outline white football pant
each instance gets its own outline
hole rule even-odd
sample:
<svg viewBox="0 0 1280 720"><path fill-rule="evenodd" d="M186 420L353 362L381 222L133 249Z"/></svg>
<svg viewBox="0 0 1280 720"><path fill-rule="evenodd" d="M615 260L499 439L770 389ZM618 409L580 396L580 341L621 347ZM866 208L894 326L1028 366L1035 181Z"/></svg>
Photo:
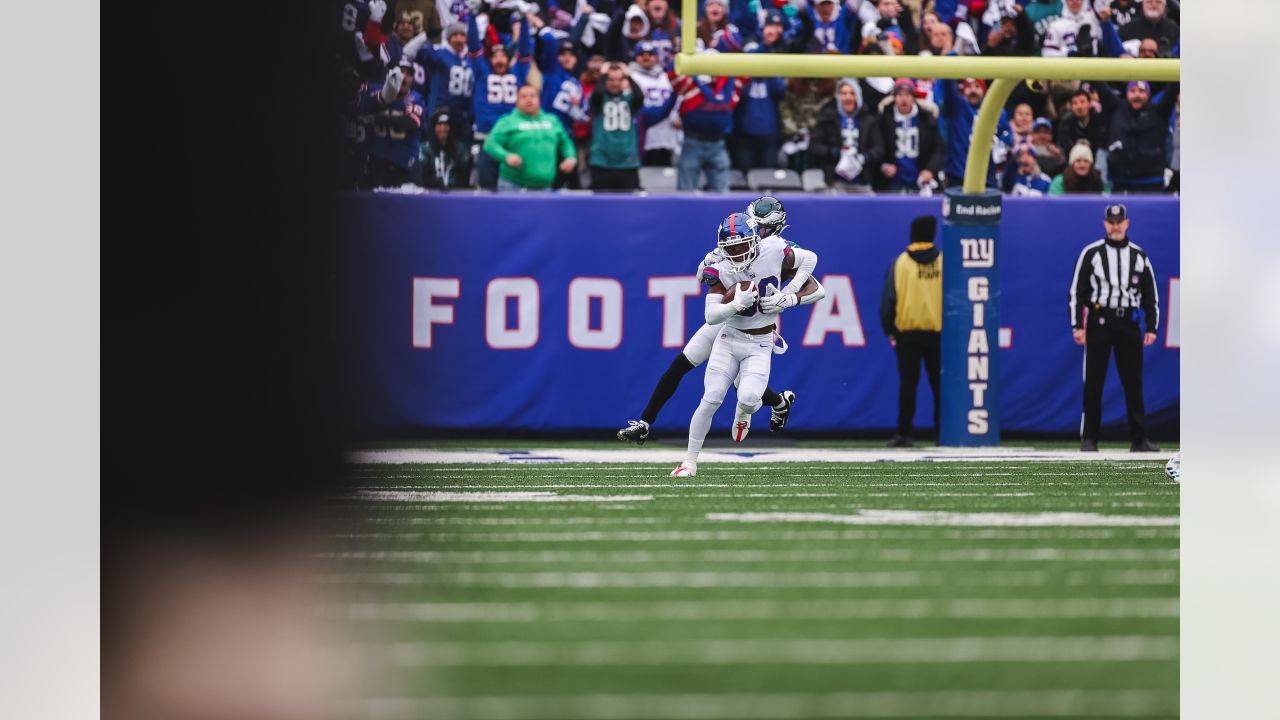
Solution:
<svg viewBox="0 0 1280 720"><path fill-rule="evenodd" d="M769 379L774 342L774 334L751 335L730 327L724 327L713 345L705 372L703 397L691 420L687 459L691 462L696 462L715 413L722 403L730 385L737 381L738 410L744 414L752 414L762 406L761 398Z"/></svg>

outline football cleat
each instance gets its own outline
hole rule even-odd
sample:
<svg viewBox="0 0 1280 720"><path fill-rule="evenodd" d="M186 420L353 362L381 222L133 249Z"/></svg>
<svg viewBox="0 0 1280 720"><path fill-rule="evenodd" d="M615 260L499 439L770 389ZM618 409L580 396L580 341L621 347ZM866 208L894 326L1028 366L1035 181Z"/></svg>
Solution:
<svg viewBox="0 0 1280 720"><path fill-rule="evenodd" d="M786 425L795 400L795 393L789 390L781 393L783 401L781 408L775 407L771 409L770 426L770 432L777 432L783 429Z"/></svg>
<svg viewBox="0 0 1280 720"><path fill-rule="evenodd" d="M628 427L621 429L616 433L616 437L622 441L632 442L642 446L649 436L650 428L649 424L643 420L637 421L628 421Z"/></svg>
<svg viewBox="0 0 1280 720"><path fill-rule="evenodd" d="M751 414L742 414L740 410L735 416L734 422L731 431L731 439L735 442L743 442L749 433L751 422Z"/></svg>
<svg viewBox="0 0 1280 720"><path fill-rule="evenodd" d="M1180 484L1180 452L1174 454L1172 458L1167 463L1165 467L1165 474L1174 482Z"/></svg>
<svg viewBox="0 0 1280 720"><path fill-rule="evenodd" d="M694 477L697 473L697 464L695 463L686 461L682 463L674 470L669 475L673 477Z"/></svg>

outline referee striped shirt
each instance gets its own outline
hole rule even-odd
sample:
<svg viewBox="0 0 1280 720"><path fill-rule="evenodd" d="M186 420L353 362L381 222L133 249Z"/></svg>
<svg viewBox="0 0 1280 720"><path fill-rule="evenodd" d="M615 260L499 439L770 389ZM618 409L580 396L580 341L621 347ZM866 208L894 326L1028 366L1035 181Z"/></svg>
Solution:
<svg viewBox="0 0 1280 720"><path fill-rule="evenodd" d="M1158 293L1151 263L1145 252L1127 239L1119 243L1101 239L1085 247L1078 259L1069 296L1069 308L1073 329L1082 329L1085 323L1085 310L1139 308L1144 312L1147 332L1157 332L1159 324Z"/></svg>

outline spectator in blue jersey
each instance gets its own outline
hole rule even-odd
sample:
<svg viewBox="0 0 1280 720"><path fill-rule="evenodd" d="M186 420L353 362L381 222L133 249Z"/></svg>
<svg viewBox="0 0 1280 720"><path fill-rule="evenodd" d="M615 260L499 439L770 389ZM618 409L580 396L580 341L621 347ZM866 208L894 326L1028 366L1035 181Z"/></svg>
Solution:
<svg viewBox="0 0 1280 720"><path fill-rule="evenodd" d="M708 190L727 192L729 185L728 171L730 166L725 140L733 130L734 111L742 84L741 79L731 77L681 76L675 81L674 92L679 99L680 114L685 136L678 168L678 188L682 190L695 190L700 188L700 174L705 174Z"/></svg>
<svg viewBox="0 0 1280 720"><path fill-rule="evenodd" d="M1002 188L1005 193L1016 196L1042 196L1048 194L1052 183L1051 178L1042 171L1036 159L1035 153L1029 149L1024 148L1017 153L1016 162L1009 164L1004 173Z"/></svg>
<svg viewBox="0 0 1280 720"><path fill-rule="evenodd" d="M892 103L881 111L879 118L879 130L885 146L885 156L880 167L880 175L883 179L878 188L895 192L916 193L926 189L930 193L938 187L938 179L945 162L945 149L935 116L918 102L915 82L904 77L895 82Z"/></svg>
<svg viewBox="0 0 1280 720"><path fill-rule="evenodd" d="M635 55L629 67L631 79L644 96L645 111L665 106L672 107L670 99L674 97L672 85L669 78L658 63L655 45L649 41L643 41L634 46ZM675 153L681 145L678 112L674 116L669 108L666 117L653 119L642 126L640 136L642 152L642 166L670 167Z"/></svg>
<svg viewBox="0 0 1280 720"><path fill-rule="evenodd" d="M473 57L484 54L475 61L476 90L474 94L475 140L483 141L498 119L515 109L519 88L525 84L531 62L531 33L527 24L514 26L517 39L516 57L513 63L508 47L498 44L491 44L486 51L482 45L474 14L468 23L468 48ZM500 166L492 155L481 153L477 162L478 184L483 189L493 190L497 188Z"/></svg>
<svg viewBox="0 0 1280 720"><path fill-rule="evenodd" d="M473 101L476 61L468 52L467 41L467 27L460 23L452 23L443 32L445 42L437 47L428 42L423 44L415 57L430 78L430 91L428 112L433 113L442 107L449 112L455 131L463 141L470 142L473 135L474 114Z"/></svg>
<svg viewBox="0 0 1280 720"><path fill-rule="evenodd" d="M1147 81L1130 81L1127 86L1124 98L1107 83L1093 83L1098 90L1104 116L1109 117L1108 174L1115 193L1163 192L1165 186L1164 171L1166 167L1169 121L1176 105L1179 85L1172 83L1152 99Z"/></svg>
<svg viewBox="0 0 1280 720"><path fill-rule="evenodd" d="M779 116L779 101L786 93L786 81L782 78L752 78L747 81L736 113L733 155L734 166L744 172L752 168L777 168L780 129ZM768 52L759 47L751 52Z"/></svg>
<svg viewBox="0 0 1280 720"><path fill-rule="evenodd" d="M452 189L469 187L472 167L472 157L469 144L461 140L453 125L453 119L446 108L441 107L431 115L425 138L421 146L421 162L424 186L433 189Z"/></svg>
<svg viewBox="0 0 1280 720"><path fill-rule="evenodd" d="M858 26L858 17L844 6L839 4L834 0L816 0L816 5L804 7L800 12L810 14L813 21L813 41L825 51L833 50L846 55L854 49L854 31L851 26Z"/></svg>
<svg viewBox="0 0 1280 720"><path fill-rule="evenodd" d="M671 9L669 0L646 0L644 7L649 26L645 39L653 43L660 64L669 72L674 70L674 62L676 42L680 35L681 21Z"/></svg>
<svg viewBox="0 0 1280 720"><path fill-rule="evenodd" d="M412 77L406 73L406 67L396 66L389 71L384 82L372 84L361 98L360 113L372 116L373 139L370 145L368 165L370 182L375 187L398 187L406 183L421 184L421 168L419 162L421 133L424 104L420 95L412 89Z"/></svg>
<svg viewBox="0 0 1280 720"><path fill-rule="evenodd" d="M945 136L947 144L945 173L947 187L957 187L963 185L965 168L973 127L987 87L983 79L967 78L958 83L954 80L940 80L936 85L936 95L945 124ZM996 140L992 145L992 158L988 166L987 187L996 187L996 165L1004 162L1013 137L1006 113L1003 109L997 122Z"/></svg>
<svg viewBox="0 0 1280 720"><path fill-rule="evenodd" d="M870 192L874 176L885 156L884 140L877 125L876 117L861 106L861 89L855 80L843 79L838 82L836 95L818 110L813 129L809 152L814 164L822 168L828 187L841 192Z"/></svg>
<svg viewBox="0 0 1280 720"><path fill-rule="evenodd" d="M536 62L542 77L541 106L544 110L557 117L568 131L577 123L589 121L582 84L576 72L579 61L576 46L572 40L553 29L545 26L537 15L530 15L528 19L533 27L538 28ZM579 189L578 175L574 173L564 179L564 187Z"/></svg>

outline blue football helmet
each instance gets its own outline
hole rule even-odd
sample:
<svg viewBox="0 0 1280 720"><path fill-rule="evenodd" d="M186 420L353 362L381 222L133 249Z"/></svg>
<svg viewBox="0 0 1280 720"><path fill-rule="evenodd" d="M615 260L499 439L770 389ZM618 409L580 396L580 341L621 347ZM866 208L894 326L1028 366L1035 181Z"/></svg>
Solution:
<svg viewBox="0 0 1280 720"><path fill-rule="evenodd" d="M744 271L757 257L760 237L754 225L746 213L733 213L722 221L718 230L717 247L735 271Z"/></svg>

